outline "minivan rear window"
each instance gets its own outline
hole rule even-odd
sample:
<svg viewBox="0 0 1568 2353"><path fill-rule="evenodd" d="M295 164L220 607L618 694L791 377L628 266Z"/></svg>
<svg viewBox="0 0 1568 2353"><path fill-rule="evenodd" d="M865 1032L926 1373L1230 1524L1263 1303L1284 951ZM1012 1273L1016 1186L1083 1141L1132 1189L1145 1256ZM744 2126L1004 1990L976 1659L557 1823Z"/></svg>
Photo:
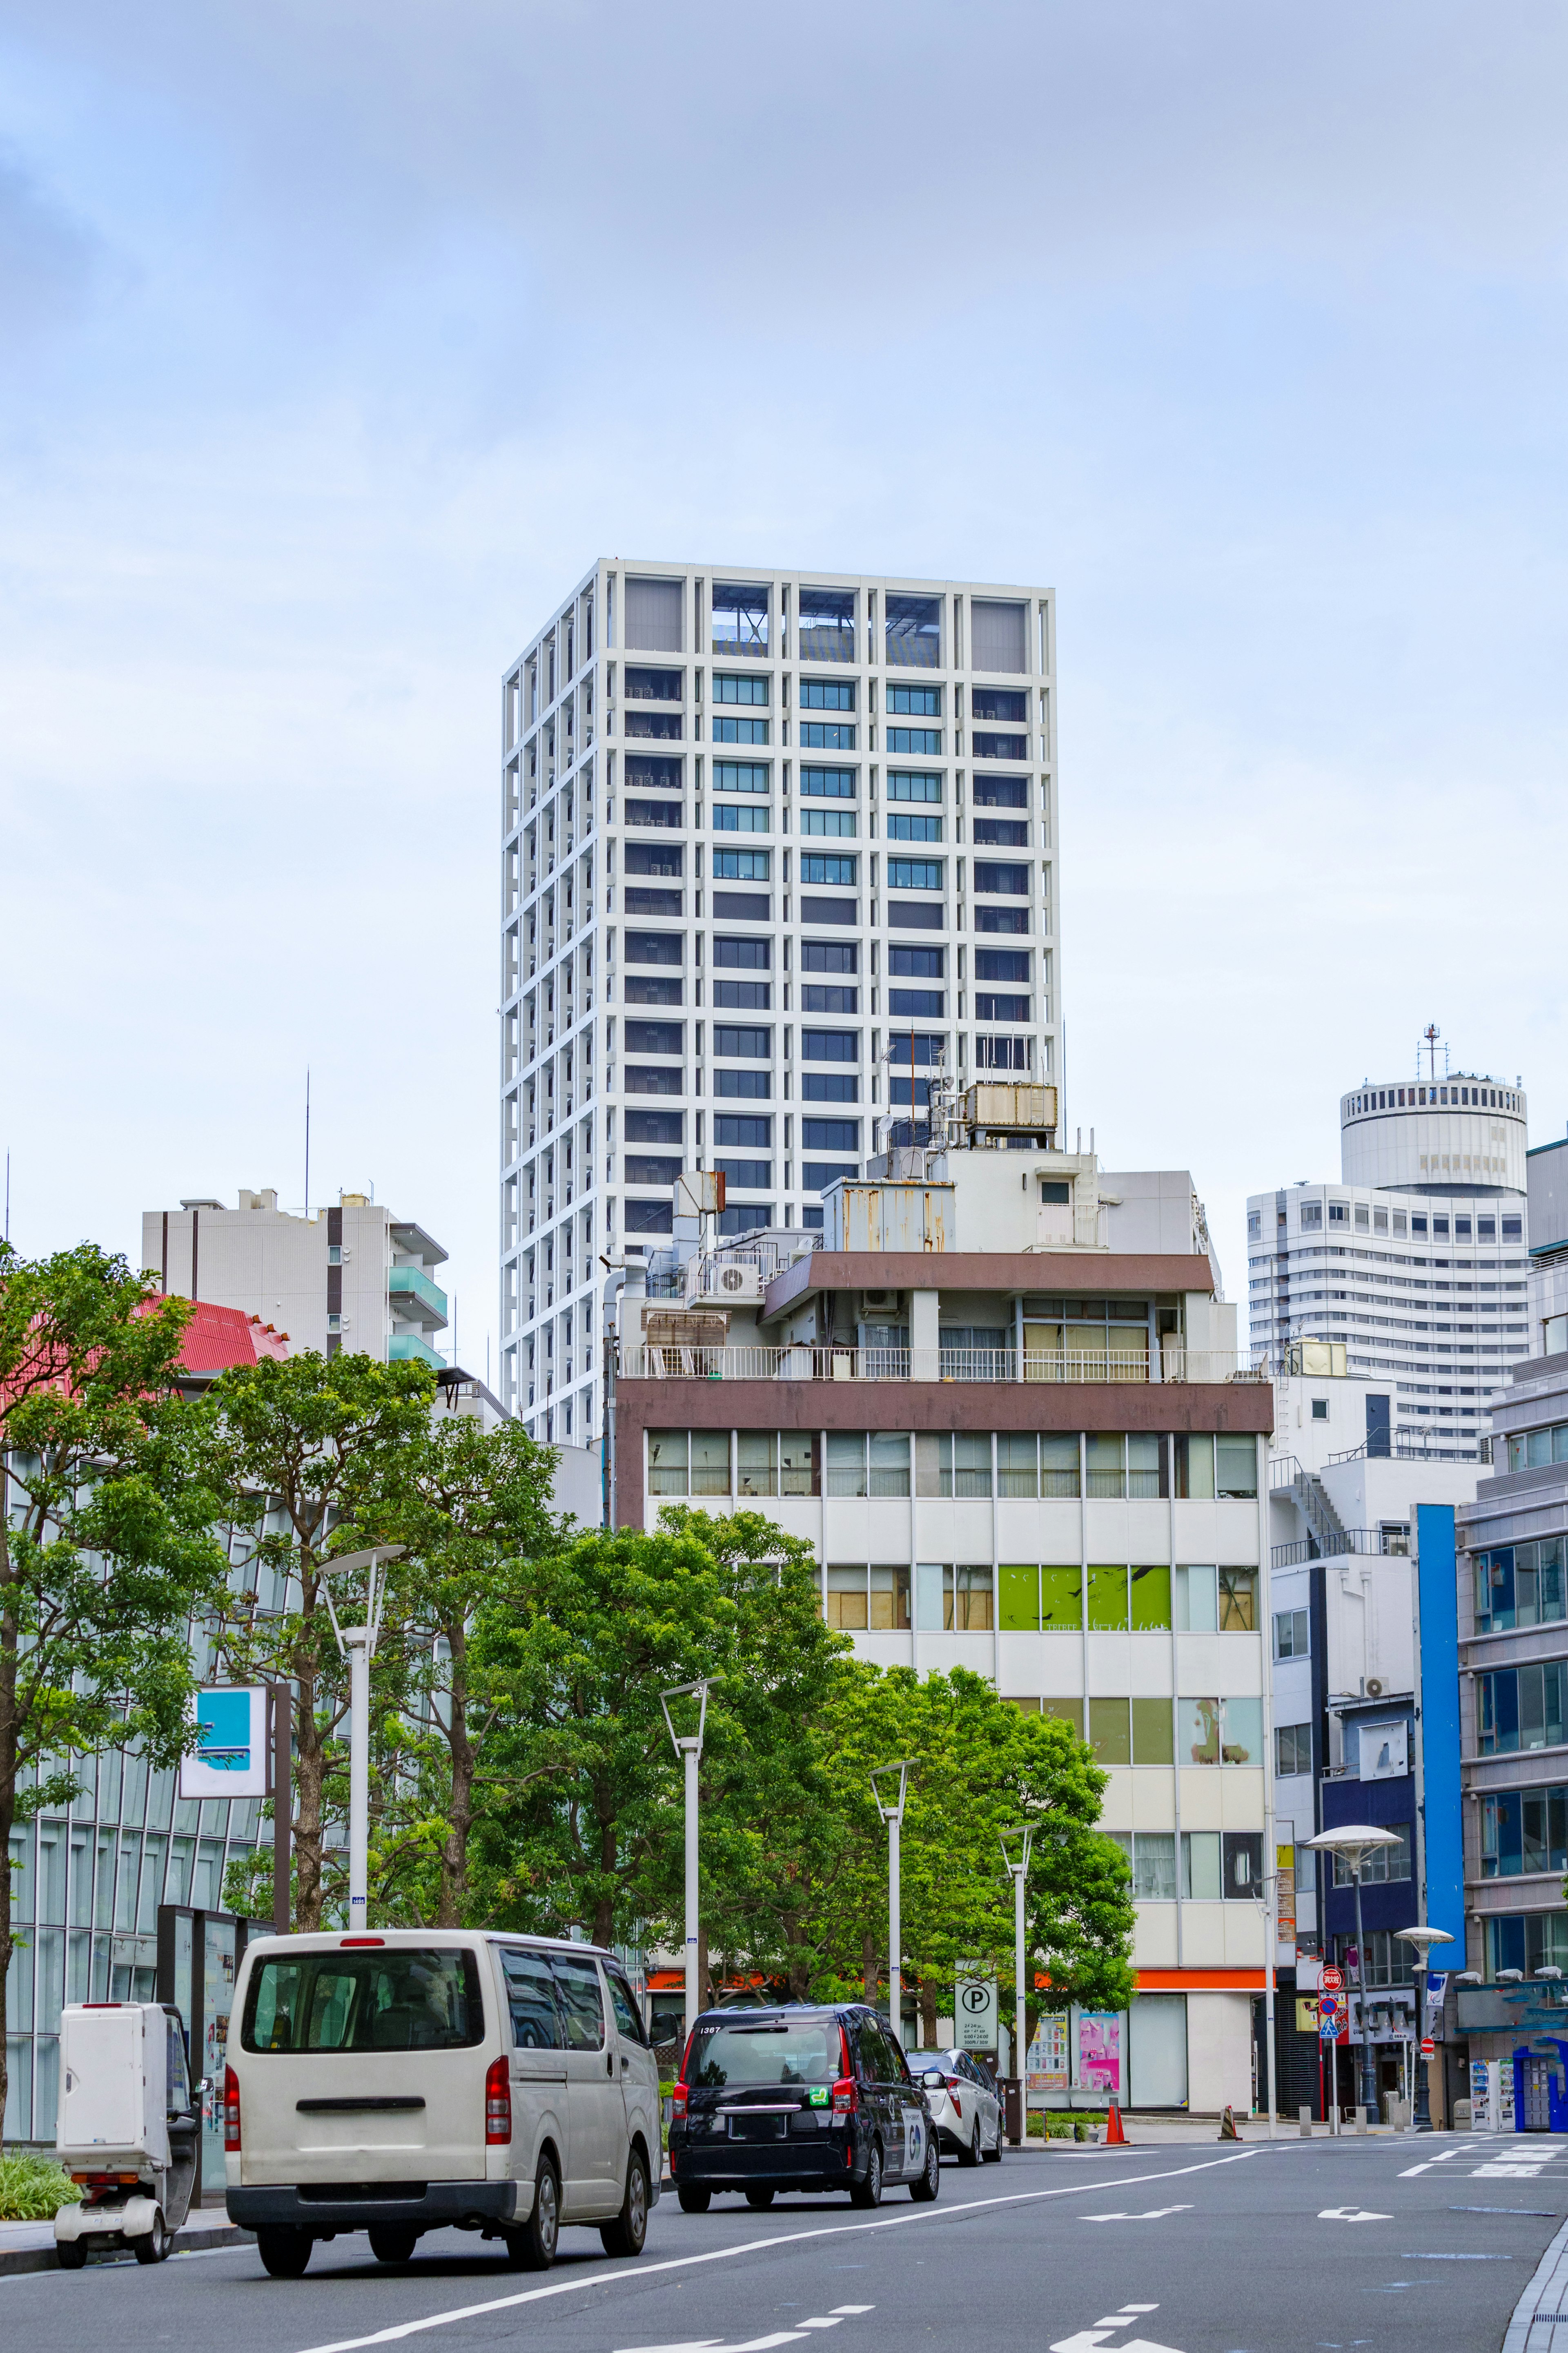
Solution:
<svg viewBox="0 0 1568 2353"><path fill-rule="evenodd" d="M448 2050L477 2045L485 2037L479 1975L474 1952L457 1948L390 1947L368 1950L325 1950L263 1960L250 1980L240 2042L247 2052L373 2052Z"/></svg>
<svg viewBox="0 0 1568 2353"><path fill-rule="evenodd" d="M720 2024L699 2028L686 2080L689 2085L706 2088L833 2084L842 2073L842 2036L837 2019L801 2021Z"/></svg>

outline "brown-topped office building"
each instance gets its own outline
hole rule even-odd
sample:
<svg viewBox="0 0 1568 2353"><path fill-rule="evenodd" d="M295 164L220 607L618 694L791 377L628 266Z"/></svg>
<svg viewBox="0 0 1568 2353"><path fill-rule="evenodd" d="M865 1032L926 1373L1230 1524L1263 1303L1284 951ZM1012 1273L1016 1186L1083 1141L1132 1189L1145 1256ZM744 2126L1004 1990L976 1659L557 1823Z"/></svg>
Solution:
<svg viewBox="0 0 1568 2353"><path fill-rule="evenodd" d="M774 1229L704 1248L695 1222L684 1251L628 1272L621 1302L611 1467L613 1523L654 1527L668 1503L761 1510L814 1546L826 1617L877 1663L983 1673L1016 1706L1063 1716L1090 1741L1110 1775L1103 1825L1127 1846L1135 1880L1139 1995L1128 2014L1047 2018L1028 2060L1032 2098L1044 2105L1102 2105L1108 2090L1137 2107L1253 2106L1255 2016L1265 1980L1267 1459L1273 1388L1236 1355L1235 1307L1225 1301L1202 1208L1187 1172L1108 1173L1005 1115L1050 1089L974 1087L958 1103L942 1150L893 1149L827 1192L821 1234Z"/></svg>

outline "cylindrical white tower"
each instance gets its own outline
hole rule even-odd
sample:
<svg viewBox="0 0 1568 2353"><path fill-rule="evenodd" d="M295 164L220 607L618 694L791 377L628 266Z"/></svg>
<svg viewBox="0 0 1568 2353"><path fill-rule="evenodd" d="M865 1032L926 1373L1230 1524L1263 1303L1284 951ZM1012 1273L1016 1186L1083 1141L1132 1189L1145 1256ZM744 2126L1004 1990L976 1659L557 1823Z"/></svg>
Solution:
<svg viewBox="0 0 1568 2353"><path fill-rule="evenodd" d="M1444 1079L1365 1085L1342 1097L1342 1182L1383 1190L1440 1194L1522 1193L1526 1190L1527 1103L1521 1090L1488 1075L1458 1073Z"/></svg>

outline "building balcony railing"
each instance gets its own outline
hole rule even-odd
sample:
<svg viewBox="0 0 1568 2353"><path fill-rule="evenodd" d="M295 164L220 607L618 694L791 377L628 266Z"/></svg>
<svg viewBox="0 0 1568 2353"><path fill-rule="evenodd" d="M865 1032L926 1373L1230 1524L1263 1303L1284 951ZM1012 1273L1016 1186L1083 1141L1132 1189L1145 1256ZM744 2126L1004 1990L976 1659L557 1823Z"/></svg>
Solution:
<svg viewBox="0 0 1568 2353"><path fill-rule="evenodd" d="M1409 1530L1390 1528L1348 1529L1323 1543L1312 1537L1271 1547L1270 1567L1280 1569L1302 1565L1310 1561L1355 1555L1408 1558L1411 1548Z"/></svg>
<svg viewBox="0 0 1568 2353"><path fill-rule="evenodd" d="M638 1379L863 1381L1026 1382L1079 1385L1149 1385L1152 1373L1148 1357L1100 1352L912 1349L809 1345L736 1347L663 1344L620 1346L617 1368L624 1378ZM1269 1378L1233 1352L1163 1350L1155 1378L1165 1382L1264 1384Z"/></svg>
<svg viewBox="0 0 1568 2353"><path fill-rule="evenodd" d="M419 1267L394 1266L388 1272L388 1294L393 1314L401 1320L416 1322L427 1328L439 1328L447 1323L447 1301L445 1293Z"/></svg>

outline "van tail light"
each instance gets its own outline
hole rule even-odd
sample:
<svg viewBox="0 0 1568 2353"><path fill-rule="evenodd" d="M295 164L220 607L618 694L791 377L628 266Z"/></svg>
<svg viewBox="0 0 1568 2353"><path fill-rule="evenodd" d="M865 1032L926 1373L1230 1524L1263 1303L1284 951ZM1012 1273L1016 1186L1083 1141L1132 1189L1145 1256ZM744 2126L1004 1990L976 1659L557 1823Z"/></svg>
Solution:
<svg viewBox="0 0 1568 2353"><path fill-rule="evenodd" d="M834 2084L832 2096L832 2112L835 2116L848 2116L857 2112L858 2105L857 2087L853 2077L846 2075Z"/></svg>
<svg viewBox="0 0 1568 2353"><path fill-rule="evenodd" d="M239 2088L237 2075L232 2066L226 2066L224 2078L223 2105L224 2145L226 2153L236 2153L241 2151L241 2112Z"/></svg>
<svg viewBox="0 0 1568 2353"><path fill-rule="evenodd" d="M686 2122L688 2110L688 2086L684 2081L677 2081L672 2087L671 2099L671 2122Z"/></svg>
<svg viewBox="0 0 1568 2353"><path fill-rule="evenodd" d="M508 2060L499 2055L488 2067L485 2086L485 2137L487 2146L505 2146L510 2143L513 2135Z"/></svg>

